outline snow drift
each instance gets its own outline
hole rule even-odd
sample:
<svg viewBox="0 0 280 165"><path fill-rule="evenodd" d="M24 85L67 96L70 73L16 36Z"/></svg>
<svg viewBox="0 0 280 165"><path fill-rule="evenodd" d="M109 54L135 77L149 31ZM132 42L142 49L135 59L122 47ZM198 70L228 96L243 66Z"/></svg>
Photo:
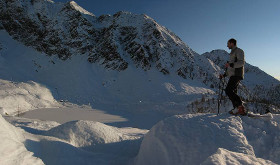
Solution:
<svg viewBox="0 0 280 165"><path fill-rule="evenodd" d="M126 164L138 154L143 135L148 131L135 128L119 128L111 127L101 123L88 121L74 121L58 126L61 124L55 122L21 118L19 117L10 116L4 118L12 124L23 129L16 128L7 123L3 118L0 118L0 125L2 126L0 129L0 164L7 165L25 165L41 164L35 161L34 156L40 158L45 164L56 165L75 165L79 164L84 165L95 165ZM75 137L71 137L71 144L68 138L67 138L71 131ZM88 140L92 143L80 143ZM72 127L67 131L67 126ZM50 136L52 132L55 136ZM65 132L65 136L61 135ZM14 140L17 142L14 145ZM32 152L34 155L32 158ZM75 130L78 126L79 128Z"/></svg>
<svg viewBox="0 0 280 165"><path fill-rule="evenodd" d="M136 156L137 156L143 137L147 132L147 130L141 130L141 129L126 127L128 128L118 128L106 125L102 123L91 121L84 121L72 121L61 125L51 129L43 135L53 136L63 140L72 145L80 149L91 152L109 156L110 158L107 160L108 158L104 158L104 161L110 161L104 164L127 164L123 162L128 162Z"/></svg>
<svg viewBox="0 0 280 165"><path fill-rule="evenodd" d="M22 130L13 126L10 124L0 115L0 147L0 164L3 165L31 165L29 164L36 165L40 165L44 164L41 159L34 157L32 152L27 151L23 143L25 139L22 133Z"/></svg>
<svg viewBox="0 0 280 165"><path fill-rule="evenodd" d="M6 114L13 115L17 113L22 113L29 110L40 108L48 108L58 106L58 105L49 89L35 82L31 81L30 81L26 83L18 83L0 79L0 114Z"/></svg>
<svg viewBox="0 0 280 165"><path fill-rule="evenodd" d="M109 126L106 125L102 123L91 121L71 121L54 128L48 131L46 134L52 136L65 140L69 142L73 145L77 147L81 147L93 145L101 143L108 143L117 142L123 139L122 135L116 128Z"/></svg>
<svg viewBox="0 0 280 165"><path fill-rule="evenodd" d="M279 116L275 115L272 120L256 119L245 117L241 117L231 116L224 114L218 116L213 114L197 114L195 115L190 114L186 115L180 115L168 118L156 124L144 138L138 155L135 160L135 164L139 165L144 164L149 165L156 164L167 165L174 164L178 165L183 164L218 164L222 163L227 164L257 164L269 164L280 163L279 154L280 154L279 139L280 137Z"/></svg>
<svg viewBox="0 0 280 165"><path fill-rule="evenodd" d="M239 153L228 151L229 150L219 148L217 152L213 155L208 158L207 160L202 163L202 165L246 165L254 165L259 164L257 165L262 165L275 164L270 161L259 158L256 158L255 156Z"/></svg>
<svg viewBox="0 0 280 165"><path fill-rule="evenodd" d="M106 125L102 123L93 121L85 121L81 120L79 121L71 121L53 128L46 132L46 135L51 136L57 137L59 138L67 141L74 146L79 147L84 147L93 146L93 147L98 144L113 143L114 143L126 140L133 140L141 138L143 134L141 135L131 135L124 133L127 131L122 131L122 129Z"/></svg>

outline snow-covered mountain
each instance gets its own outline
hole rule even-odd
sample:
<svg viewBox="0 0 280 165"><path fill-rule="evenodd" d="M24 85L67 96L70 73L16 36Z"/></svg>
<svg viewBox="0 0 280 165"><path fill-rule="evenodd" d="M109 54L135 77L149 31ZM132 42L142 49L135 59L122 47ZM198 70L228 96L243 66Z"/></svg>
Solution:
<svg viewBox="0 0 280 165"><path fill-rule="evenodd" d="M73 1L65 3L57 3L50 0L16 0L10 1L0 0L0 48L0 79L16 82L27 82L31 80L44 86L49 89L56 100L61 99L80 104L90 104L97 107L114 105L114 109L167 110L174 112L185 110L186 105L204 95L214 95L218 87L218 76L221 71L220 67L207 57L199 55L186 45L180 38L148 16L143 14L139 15L127 12L119 12L113 15L103 15L98 17L82 8ZM251 97L255 88L242 87L245 97ZM277 101L278 94L275 90L267 100ZM248 80L255 86L261 84L256 79ZM280 83L271 79L268 83ZM269 87L268 93L272 92Z"/></svg>
<svg viewBox="0 0 280 165"><path fill-rule="evenodd" d="M215 82L219 68L214 65L207 59L194 52L173 33L158 24L151 18L145 15L138 15L126 12L118 12L112 16L108 15L97 17L84 10L72 1L68 3L55 3L51 1L38 0L40 1L1 1L0 21L3 25L4 31L1 32L1 43L3 48L1 52L3 66L1 77L6 80L21 81L33 80L49 87L56 99L66 99L71 101L96 104L101 103L139 104L143 105L152 103L161 106L165 104L185 104L187 100L192 100L194 95L199 97L203 94L215 92L209 86L216 86L217 82ZM19 41L15 42L12 38Z"/></svg>
<svg viewBox="0 0 280 165"><path fill-rule="evenodd" d="M155 68L152 68L148 71L130 66L125 71L110 70L97 63L88 63L87 56L75 55L67 60L62 60L55 56L48 56L22 44L12 39L3 29L0 33L0 42L2 46L2 50L0 50L0 74L3 82L12 84L3 85L3 97L11 97L8 91L13 91L13 97L23 98L22 91L16 89L4 88L6 86L17 88L20 85L13 85L13 83L17 84L23 82L29 84L30 81L36 82L43 89L48 88L52 95L56 100L67 100L70 102L81 104L90 104L94 107L103 109L107 107L117 109L148 110L155 109L159 110L168 109L174 111L178 110L182 111L187 103L196 99L204 94L214 94L214 91L198 80L194 80L184 79L175 74L165 75L160 72ZM4 106L2 112L7 112L9 115L11 111L6 111L11 107ZM43 90L39 90L38 94L44 94ZM25 107L24 103L18 107ZM29 104L34 105L36 102Z"/></svg>
<svg viewBox="0 0 280 165"><path fill-rule="evenodd" d="M23 43L51 56L56 54L60 58L66 60L77 54L88 56L88 62L99 62L107 68L115 70L125 70L130 64L145 70L149 70L154 67L164 74L168 74L174 72L184 78L200 78L204 81L208 72L203 68L197 64L200 59L194 58L198 55L180 40L181 39L164 27L160 25L153 19L146 15L138 15L127 12L118 12L112 16L108 15L104 15L97 17L81 8L73 1L65 3L55 3L51 1L43 0L21 0L17 1L1 2L2 9L0 19L6 31L15 39ZM207 61L203 61L203 65L211 67Z"/></svg>

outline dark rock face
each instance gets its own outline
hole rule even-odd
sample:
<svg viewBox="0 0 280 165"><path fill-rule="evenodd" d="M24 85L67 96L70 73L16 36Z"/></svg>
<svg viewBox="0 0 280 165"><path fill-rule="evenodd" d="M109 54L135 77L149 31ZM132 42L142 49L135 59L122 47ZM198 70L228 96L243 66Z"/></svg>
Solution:
<svg viewBox="0 0 280 165"><path fill-rule="evenodd" d="M75 10L71 7L70 3L62 4L56 6L50 2L42 0L32 0L22 1L19 0L15 1L2 1L1 6L3 9L0 13L0 19L5 29L13 38L22 42L26 45L34 47L36 49L49 55L58 55L62 59L66 59L74 53L84 53L90 50L93 44L90 39L96 35L95 33L90 33L92 30L92 26L90 22L84 18L80 12ZM85 45L84 39L88 40ZM53 13L58 8L60 10ZM73 52L72 49L76 49Z"/></svg>

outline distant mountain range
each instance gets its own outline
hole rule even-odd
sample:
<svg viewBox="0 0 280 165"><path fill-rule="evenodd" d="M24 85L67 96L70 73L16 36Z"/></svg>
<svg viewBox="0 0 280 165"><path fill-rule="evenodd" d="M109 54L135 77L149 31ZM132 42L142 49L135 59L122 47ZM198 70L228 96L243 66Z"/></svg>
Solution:
<svg viewBox="0 0 280 165"><path fill-rule="evenodd" d="M113 15L102 15L98 17L82 8L73 1L65 3L56 3L50 0L0 0L0 30L1 34L0 45L0 62L3 69L0 73L0 78L15 81L23 81L32 80L45 85L50 89L56 99L67 99L74 102L85 103L89 102L96 105L117 104L124 106L129 105L140 105L145 107L149 104L153 107L176 106L183 107L188 103L206 94L214 96L219 84L218 75L223 72L221 68L228 57L228 52L221 50L216 50L200 55L194 51L172 32L148 16L143 14L139 15L127 12L118 12ZM256 67L246 63L246 77L241 86L242 95L246 98L280 105L280 82Z"/></svg>

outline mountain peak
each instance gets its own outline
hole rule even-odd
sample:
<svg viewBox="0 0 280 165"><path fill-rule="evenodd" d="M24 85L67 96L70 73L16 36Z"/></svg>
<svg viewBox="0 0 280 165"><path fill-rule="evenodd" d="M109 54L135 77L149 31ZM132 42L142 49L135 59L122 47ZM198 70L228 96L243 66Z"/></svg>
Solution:
<svg viewBox="0 0 280 165"><path fill-rule="evenodd" d="M92 16L96 16L90 12L89 12L80 6L74 1L70 1L69 3L72 8L78 11L83 14Z"/></svg>
<svg viewBox="0 0 280 165"><path fill-rule="evenodd" d="M226 50L222 49L216 49L214 50L213 50L209 53L228 53Z"/></svg>

